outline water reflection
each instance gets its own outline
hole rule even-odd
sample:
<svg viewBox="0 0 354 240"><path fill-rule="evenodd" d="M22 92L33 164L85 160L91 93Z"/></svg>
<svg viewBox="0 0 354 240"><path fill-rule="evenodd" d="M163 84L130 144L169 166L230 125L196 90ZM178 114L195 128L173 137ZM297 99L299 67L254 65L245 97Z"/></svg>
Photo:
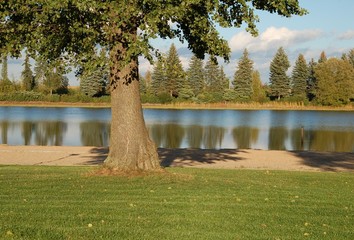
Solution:
<svg viewBox="0 0 354 240"><path fill-rule="evenodd" d="M108 146L109 144L109 139L110 127L108 124L100 122L90 121L88 122L84 122L80 123L81 141L82 145L87 146L95 146L99 147Z"/></svg>
<svg viewBox="0 0 354 240"><path fill-rule="evenodd" d="M350 152L354 152L354 112L326 112L304 111L250 111L220 110L216 111L206 110L158 110L143 110L150 136L158 147L169 148L202 148L207 149L236 148L243 149L252 148L278 150L304 150ZM24 108L0 107L0 144L19 145L56 145L79 146L109 146L110 109L52 108Z"/></svg>
<svg viewBox="0 0 354 240"><path fill-rule="evenodd" d="M241 126L242 127L238 127L234 128L232 132L235 143L237 147L238 148L243 149L247 149L251 148L253 144L255 144L258 140L259 133L259 129L253 127Z"/></svg>
<svg viewBox="0 0 354 240"><path fill-rule="evenodd" d="M1 144L8 144L39 145L56 145L58 146L63 145L63 138L66 133L67 129L67 123L63 122L53 122L49 121L35 122L26 121L22 122L10 122L4 121L0 122ZM16 137L20 131L21 138Z"/></svg>
<svg viewBox="0 0 354 240"><path fill-rule="evenodd" d="M285 150L286 150L286 145L285 147L287 136L288 138L288 132L286 128L282 127L271 127L269 131L268 144L268 149Z"/></svg>
<svg viewBox="0 0 354 240"><path fill-rule="evenodd" d="M203 127L198 125L193 125L188 127L187 128L187 138L188 144L190 148L201 148L202 146L203 133L204 131Z"/></svg>
<svg viewBox="0 0 354 240"><path fill-rule="evenodd" d="M310 149L318 151L326 151L349 152L354 152L354 136L353 132L334 131L324 130L318 130L316 131L310 131L309 136L311 136L310 140L309 138Z"/></svg>
<svg viewBox="0 0 354 240"><path fill-rule="evenodd" d="M155 143L158 147L171 148L180 148L185 135L185 129L181 126L177 124L155 124L149 127L148 126L149 133L151 137L154 141Z"/></svg>

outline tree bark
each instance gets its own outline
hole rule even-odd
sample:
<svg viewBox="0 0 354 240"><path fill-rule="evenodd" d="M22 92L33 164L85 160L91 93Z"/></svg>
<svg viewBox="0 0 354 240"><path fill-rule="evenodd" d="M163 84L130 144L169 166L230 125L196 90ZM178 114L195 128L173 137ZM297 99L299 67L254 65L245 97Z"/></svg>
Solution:
<svg viewBox="0 0 354 240"><path fill-rule="evenodd" d="M122 55L126 54L122 45L118 45L111 50L110 56L112 63L110 72L111 90L111 109L112 113L111 128L110 145L108 157L104 162L104 167L115 168L126 171L133 170L155 170L160 168L160 163L156 147L154 143L149 137L143 116L141 101L140 100L139 85L138 62L137 57L132 60L122 68Z"/></svg>

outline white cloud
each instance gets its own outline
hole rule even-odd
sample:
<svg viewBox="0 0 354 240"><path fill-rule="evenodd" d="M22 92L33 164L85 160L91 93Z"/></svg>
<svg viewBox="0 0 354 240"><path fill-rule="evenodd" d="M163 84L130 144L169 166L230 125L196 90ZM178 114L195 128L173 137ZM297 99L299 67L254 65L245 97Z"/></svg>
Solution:
<svg viewBox="0 0 354 240"><path fill-rule="evenodd" d="M279 28L273 27L269 27L262 33L257 37L252 37L249 33L245 32L241 32L232 37L229 43L232 51L237 51L241 50L245 48L252 52L261 51L266 51L279 48L280 46L287 47L294 46L292 45L308 42L316 39L322 36L322 32L319 30L291 30L285 27Z"/></svg>
<svg viewBox="0 0 354 240"><path fill-rule="evenodd" d="M345 32L338 36L338 39L341 40L349 40L354 39L354 30L349 30Z"/></svg>

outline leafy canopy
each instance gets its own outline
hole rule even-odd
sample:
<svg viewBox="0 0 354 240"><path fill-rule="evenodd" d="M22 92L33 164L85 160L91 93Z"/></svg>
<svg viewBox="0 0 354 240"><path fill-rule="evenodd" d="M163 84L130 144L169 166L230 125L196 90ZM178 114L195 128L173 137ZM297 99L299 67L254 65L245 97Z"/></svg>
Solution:
<svg viewBox="0 0 354 240"><path fill-rule="evenodd" d="M19 56L22 49L27 48L29 53L33 56L37 54L46 59L52 60L62 58L73 63L90 60L95 48L99 46L111 49L118 41L125 50L123 58L127 63L131 58L142 55L151 60L156 52L148 41L157 37L168 38L178 38L182 41L187 41L189 47L198 57L202 57L206 54L222 56L228 61L230 50L226 41L220 37L217 31L217 26L226 27L240 27L243 23L247 25L246 29L253 35L257 34L256 23L258 19L255 9L264 10L287 17L306 14L306 10L301 8L297 0L279 0L275 1L255 0L166 0L162 1L154 0L64 0L29 0L23 1L8 0L0 2L0 54L6 52L10 53L14 56Z"/></svg>

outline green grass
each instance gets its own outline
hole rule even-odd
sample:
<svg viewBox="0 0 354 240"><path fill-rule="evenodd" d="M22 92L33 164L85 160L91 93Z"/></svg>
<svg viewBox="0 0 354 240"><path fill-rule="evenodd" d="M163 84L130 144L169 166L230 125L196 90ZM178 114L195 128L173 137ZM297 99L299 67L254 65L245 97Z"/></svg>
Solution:
<svg viewBox="0 0 354 240"><path fill-rule="evenodd" d="M4 166L0 166L0 239L354 239L354 175L350 173L319 173L274 171L183 169L179 168L168 169L170 175L155 175L130 178L113 176L91 176L87 174L93 168L83 167Z"/></svg>

